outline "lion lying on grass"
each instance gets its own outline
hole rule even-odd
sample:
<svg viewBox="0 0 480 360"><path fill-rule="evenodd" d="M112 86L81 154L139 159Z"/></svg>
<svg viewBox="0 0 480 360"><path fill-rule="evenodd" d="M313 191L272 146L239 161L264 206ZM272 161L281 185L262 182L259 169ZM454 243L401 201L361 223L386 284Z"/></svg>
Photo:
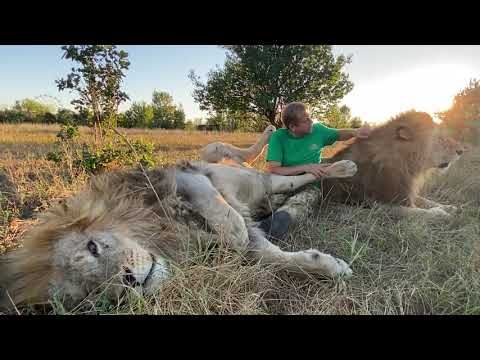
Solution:
<svg viewBox="0 0 480 360"><path fill-rule="evenodd" d="M375 202L386 205L398 215L418 215L430 217L449 216L449 212L456 211L456 206L440 204L417 195L428 172L432 170L447 170L463 153L463 147L450 137L446 128L434 123L433 119L426 113L411 110L398 115L386 123L372 130L370 136L366 139L356 139L356 141L332 156L328 161L333 163L342 160L350 160L356 163L359 171L352 177L347 179L323 179L322 184L322 193L324 197L343 202L356 203Z"/></svg>
<svg viewBox="0 0 480 360"><path fill-rule="evenodd" d="M0 258L0 288L3 288L2 307L24 304L42 303L53 297L60 298L66 307L77 304L93 292L104 291L108 299L117 299L128 285L138 287L148 294L152 293L172 271L172 265L186 257L186 248L202 239L212 240L212 235L204 230L204 222L214 231L213 240L224 241L232 248L254 260L266 264L276 264L289 271L333 276L342 275L349 276L352 272L347 263L315 249L293 252L284 251L267 240L262 232L251 220L250 213L267 201L269 195L294 190L316 179L310 174L289 177L265 174L253 169L215 164L183 162L173 167L148 171L121 171L108 173L93 178L85 190L46 211L38 225L30 229L23 242L23 247ZM352 161L340 161L331 167L329 177L353 176L357 168Z"/></svg>

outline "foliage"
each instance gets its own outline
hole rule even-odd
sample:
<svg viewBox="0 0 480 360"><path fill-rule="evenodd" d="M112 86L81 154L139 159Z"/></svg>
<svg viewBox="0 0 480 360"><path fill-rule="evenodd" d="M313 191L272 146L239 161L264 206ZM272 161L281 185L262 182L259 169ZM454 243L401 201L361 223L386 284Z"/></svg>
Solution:
<svg viewBox="0 0 480 360"><path fill-rule="evenodd" d="M248 113L254 113L263 117L269 122L279 126L277 116L285 104L294 101L303 101L313 108L315 114L323 114L354 87L348 79L348 75L342 72L343 67L350 62L352 58L341 55L335 58L330 45L234 45L224 47L227 51L227 57L223 69L218 68L209 72L207 82L203 84L192 70L189 75L195 87L193 94L195 101L199 103L201 110L216 112L230 111Z"/></svg>
<svg viewBox="0 0 480 360"><path fill-rule="evenodd" d="M75 123L67 125L62 125L61 129L57 135L56 150L47 154L47 159L59 163L66 163L72 174L76 170L80 169L94 174L115 165L119 166L124 165L132 166L136 163L140 163L145 167L150 167L156 165L153 156L153 144L149 142L138 140L132 142L130 147L121 140L117 138L113 138L106 142L100 147L92 147L85 143L79 144L77 140L79 133L78 128Z"/></svg>
<svg viewBox="0 0 480 360"><path fill-rule="evenodd" d="M466 87L455 96L452 107L446 111L437 113L437 115L443 122L447 126L452 129L457 138L475 144L480 144L480 80L472 79Z"/></svg>
<svg viewBox="0 0 480 360"><path fill-rule="evenodd" d="M262 132L268 124L268 122L265 117L259 115L254 113L247 113L240 111L230 111L226 111L218 112L211 113L207 118L207 124L212 125L216 125L220 130L225 131L237 131L258 132Z"/></svg>
<svg viewBox="0 0 480 360"><path fill-rule="evenodd" d="M122 50L118 51L116 45L70 45L62 47L64 58L69 59L79 64L76 68L72 66L72 72L64 78L55 81L60 92L67 89L77 92L78 97L71 102L79 112L91 110L93 114L93 123L96 145L99 140L103 142L104 129L110 129L116 126L116 116L119 104L128 99L127 94L120 89L121 82L130 64L128 60L128 53Z"/></svg>
<svg viewBox="0 0 480 360"><path fill-rule="evenodd" d="M358 128L362 126L362 121L360 117L352 117L350 108L344 104L340 107L334 105L329 109L324 117L320 120L330 127L341 129L339 128Z"/></svg>
<svg viewBox="0 0 480 360"><path fill-rule="evenodd" d="M153 120L154 112L152 106L144 102L134 102L131 106L122 116L118 118L118 126L126 128L151 128L153 124Z"/></svg>
<svg viewBox="0 0 480 360"><path fill-rule="evenodd" d="M21 122L42 123L53 123L58 121L55 115L55 108L51 105L47 105L33 99L25 98L27 99L17 100L14 106L0 110L0 122L21 123Z"/></svg>
<svg viewBox="0 0 480 360"><path fill-rule="evenodd" d="M182 129L185 127L185 114L183 109L181 105L177 107L173 102L172 96L166 92L154 90L152 97L153 116L152 127L157 128L171 129L175 128Z"/></svg>

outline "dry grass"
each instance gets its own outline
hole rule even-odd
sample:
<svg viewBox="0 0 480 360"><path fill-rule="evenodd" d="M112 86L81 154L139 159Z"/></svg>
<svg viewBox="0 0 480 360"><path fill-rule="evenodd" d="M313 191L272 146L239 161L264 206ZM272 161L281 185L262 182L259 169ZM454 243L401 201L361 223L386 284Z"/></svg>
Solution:
<svg viewBox="0 0 480 360"><path fill-rule="evenodd" d="M433 176L424 187L424 195L440 202L461 206L461 212L451 220L439 222L426 222L420 219L394 220L379 209L365 209L333 204L324 204L316 210L314 215L295 229L281 246L286 249L300 249L313 247L342 258L352 265L354 276L348 280L333 280L313 278L299 278L246 262L237 255L224 248L206 248L178 268L173 278L166 282L154 297L146 298L132 290L128 294L128 301L116 306L105 304L100 296L97 302L74 310L76 314L93 312L116 314L480 314L480 154L480 148L466 155L443 176ZM58 127L41 125L0 125L0 253L18 245L18 240L27 225L33 222L36 214L54 201L79 189L88 177L84 174L73 175L43 159L44 155L52 149ZM197 159L198 148L212 141L223 141L246 147L257 139L258 134L244 134L129 130L129 138L142 138L155 143L155 153L160 164L170 164L181 158ZM51 313L66 313L60 302L52 300L53 306ZM88 136L88 129L82 129L82 136ZM263 168L263 159L256 167Z"/></svg>

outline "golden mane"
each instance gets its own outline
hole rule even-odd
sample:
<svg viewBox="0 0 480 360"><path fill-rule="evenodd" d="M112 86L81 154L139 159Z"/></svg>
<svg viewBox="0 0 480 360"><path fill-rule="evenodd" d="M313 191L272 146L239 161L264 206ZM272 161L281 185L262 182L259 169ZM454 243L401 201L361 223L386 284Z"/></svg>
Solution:
<svg viewBox="0 0 480 360"><path fill-rule="evenodd" d="M22 239L23 247L0 258L0 285L10 290L8 294L2 290L0 301L0 307L10 307L13 299L14 304L31 303L45 303L51 295L46 292L56 270L52 256L52 252L57 240L66 234L78 231L101 229L112 229L139 240L151 238L154 233L156 250L168 258L178 260L180 243L177 236L185 236L186 231L182 231L185 226L173 220L181 204L175 195L173 179L168 171L155 170L148 173L156 192L152 191L145 176L140 171L117 171L92 178L86 189L75 196L52 207L39 217L39 223Z"/></svg>
<svg viewBox="0 0 480 360"><path fill-rule="evenodd" d="M331 157L328 162L346 159L354 161L358 166L359 171L354 177L346 179L324 180L325 193L333 191L333 195L340 196L356 202L360 202L369 199L387 203L394 203L408 206L412 205L423 174L426 170L431 151L432 134L436 125L428 113L418 112L412 110L398 115L379 127L373 129L368 139L357 140Z"/></svg>

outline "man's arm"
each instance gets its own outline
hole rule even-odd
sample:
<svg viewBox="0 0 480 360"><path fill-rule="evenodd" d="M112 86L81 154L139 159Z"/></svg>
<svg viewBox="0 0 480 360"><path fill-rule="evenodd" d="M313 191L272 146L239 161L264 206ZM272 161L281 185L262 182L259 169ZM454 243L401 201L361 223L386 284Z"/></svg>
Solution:
<svg viewBox="0 0 480 360"><path fill-rule="evenodd" d="M348 140L354 137L361 138L368 138L369 134L370 134L371 130L369 126L365 126L357 129L338 129L338 141L343 141Z"/></svg>
<svg viewBox="0 0 480 360"><path fill-rule="evenodd" d="M318 178L326 175L325 169L332 164L310 164L294 166L281 166L280 162L271 161L267 161L266 166L266 170L271 173L274 174L288 176L293 175L297 175L305 173L310 173L314 175Z"/></svg>
<svg viewBox="0 0 480 360"><path fill-rule="evenodd" d="M338 129L338 141L345 141L354 137L355 137L356 131L355 129Z"/></svg>

